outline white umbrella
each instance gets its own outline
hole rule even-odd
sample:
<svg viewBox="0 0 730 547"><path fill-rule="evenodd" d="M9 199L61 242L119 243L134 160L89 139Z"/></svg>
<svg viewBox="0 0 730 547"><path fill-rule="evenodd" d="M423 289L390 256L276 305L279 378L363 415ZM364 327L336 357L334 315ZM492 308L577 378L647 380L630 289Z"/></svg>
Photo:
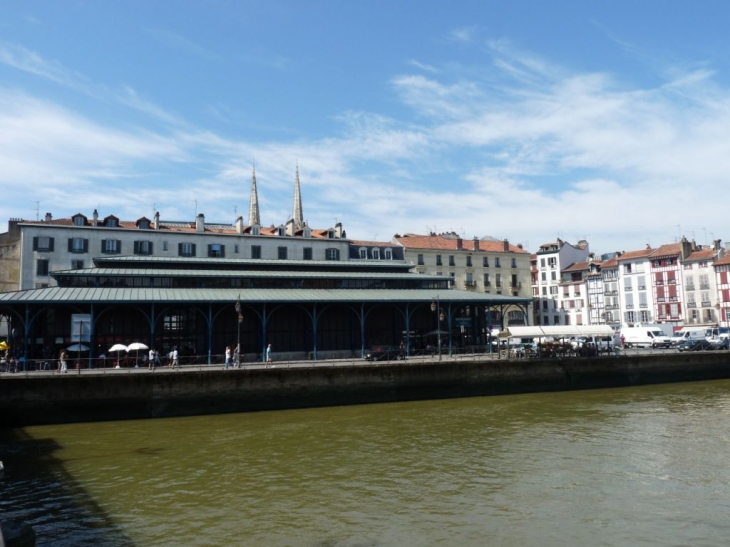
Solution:
<svg viewBox="0 0 730 547"><path fill-rule="evenodd" d="M68 347L67 346L67 351L76 352L86 351L89 349L87 345L81 344L73 344Z"/></svg>
<svg viewBox="0 0 730 547"><path fill-rule="evenodd" d="M131 351L148 350L149 348L148 346L143 343L139 342L135 342L130 344L130 345L126 347L127 351Z"/></svg>
<svg viewBox="0 0 730 547"><path fill-rule="evenodd" d="M128 345L127 348L128 351L136 351L135 366L135 367L138 366L137 363L139 355L139 351L142 350L149 350L148 346L143 343L139 342L135 342Z"/></svg>
<svg viewBox="0 0 730 547"><path fill-rule="evenodd" d="M109 352L117 352L117 369L119 366L119 352L124 351L128 351L127 346L124 345L120 343L117 343L112 346L109 350Z"/></svg>
<svg viewBox="0 0 730 547"><path fill-rule="evenodd" d="M122 344L114 344L109 350L109 352L115 352L126 351L128 350L127 346L126 346Z"/></svg>

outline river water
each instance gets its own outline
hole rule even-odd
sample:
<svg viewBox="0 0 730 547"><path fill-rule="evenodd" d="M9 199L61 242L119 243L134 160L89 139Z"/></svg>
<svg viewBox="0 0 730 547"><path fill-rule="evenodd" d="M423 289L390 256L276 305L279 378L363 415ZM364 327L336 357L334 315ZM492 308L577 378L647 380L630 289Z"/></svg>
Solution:
<svg viewBox="0 0 730 547"><path fill-rule="evenodd" d="M492 397L169 419L34 427L4 433L0 445L7 472L0 480L0 518L21 518L31 523L38 534L38 546L314 546L558 546L725 545L730 534L730 381L719 381L605 390Z"/></svg>

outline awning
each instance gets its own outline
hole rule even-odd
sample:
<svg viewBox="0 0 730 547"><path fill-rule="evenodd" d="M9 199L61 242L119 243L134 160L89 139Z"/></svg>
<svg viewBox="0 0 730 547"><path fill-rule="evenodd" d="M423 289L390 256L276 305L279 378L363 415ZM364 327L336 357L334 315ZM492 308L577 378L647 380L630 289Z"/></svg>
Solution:
<svg viewBox="0 0 730 547"><path fill-rule="evenodd" d="M613 328L609 325L589 325L585 326L578 326L579 330L583 336L613 336L615 333Z"/></svg>
<svg viewBox="0 0 730 547"><path fill-rule="evenodd" d="M555 325L547 326L548 325L541 327L544 334L546 336L558 337L559 338L577 336L581 336L581 333L576 326L568 325L561 326L559 325Z"/></svg>
<svg viewBox="0 0 730 547"><path fill-rule="evenodd" d="M512 326L501 332L505 333L506 332L509 337L527 338L534 337L540 337L545 336L542 330L539 326Z"/></svg>

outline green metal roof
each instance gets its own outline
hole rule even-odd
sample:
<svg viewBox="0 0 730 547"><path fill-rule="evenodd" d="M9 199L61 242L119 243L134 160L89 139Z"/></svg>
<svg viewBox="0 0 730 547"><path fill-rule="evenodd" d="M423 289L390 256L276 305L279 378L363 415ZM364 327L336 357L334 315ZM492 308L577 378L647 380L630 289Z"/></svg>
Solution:
<svg viewBox="0 0 730 547"><path fill-rule="evenodd" d="M234 302L240 298L240 302L259 303L286 303L290 302L303 303L326 302L354 303L367 302L430 302L439 297L442 303L452 302L478 304L526 304L532 302L531 298L517 297L465 291L453 289L448 290L338 289L269 289L165 288L110 288L88 287L54 287L48 288L4 293L0 293L0 304L99 303L173 303L177 302L202 303L215 303Z"/></svg>
<svg viewBox="0 0 730 547"><path fill-rule="evenodd" d="M161 263L178 264L202 264L239 265L243 266L248 265L286 267L325 267L335 269L345 269L355 267L374 268L394 268L406 270L411 270L415 266L402 260L359 260L355 259L333 260L296 260L292 259L278 260L232 258L186 257L138 256L108 256L96 256L92 259L97 263L128 262L133 262L149 264Z"/></svg>
<svg viewBox="0 0 730 547"><path fill-rule="evenodd" d="M355 272L340 271L324 272L269 270L184 270L173 268L165 269L149 268L88 268L86 269L64 270L51 272L55 276L88 277L193 277L220 278L279 278L362 279L403 279L410 280L415 279L438 280L443 281L449 278L435 275L409 273Z"/></svg>

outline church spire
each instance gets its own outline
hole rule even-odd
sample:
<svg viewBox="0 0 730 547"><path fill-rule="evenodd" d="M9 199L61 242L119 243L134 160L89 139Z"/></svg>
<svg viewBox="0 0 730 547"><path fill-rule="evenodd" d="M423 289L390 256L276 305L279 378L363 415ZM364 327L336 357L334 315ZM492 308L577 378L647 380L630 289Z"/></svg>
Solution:
<svg viewBox="0 0 730 547"><path fill-rule="evenodd" d="M295 184L294 201L293 208L292 217L294 224L295 229L299 229L303 227L304 223L302 205L300 185L298 166L297 163L296 171Z"/></svg>
<svg viewBox="0 0 730 547"><path fill-rule="evenodd" d="M248 223L249 226L257 225L261 225L260 219L259 206L258 202L257 187L255 171L255 164L253 167L252 183L251 188Z"/></svg>

